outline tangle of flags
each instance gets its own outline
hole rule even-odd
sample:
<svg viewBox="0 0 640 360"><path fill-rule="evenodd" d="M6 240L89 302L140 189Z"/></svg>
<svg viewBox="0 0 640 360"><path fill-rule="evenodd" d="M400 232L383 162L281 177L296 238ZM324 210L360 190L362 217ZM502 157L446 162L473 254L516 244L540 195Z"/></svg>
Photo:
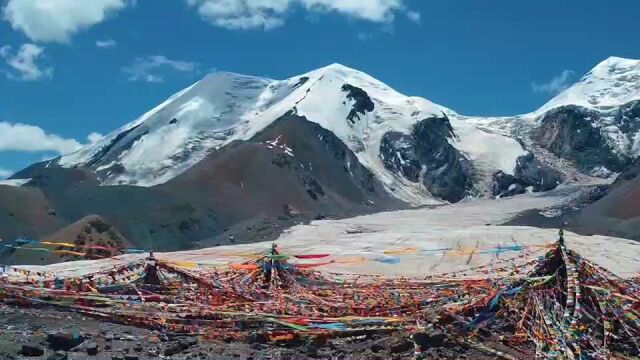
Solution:
<svg viewBox="0 0 640 360"><path fill-rule="evenodd" d="M62 242L41 241L28 239L16 239L13 244L6 244L0 245L6 249L32 251L43 252L47 252L62 255L71 255L81 257L87 256L87 251L75 251L75 249L88 250L97 250L108 251L117 254L139 254L147 252L147 250L131 248L121 248L98 245L84 245Z"/></svg>

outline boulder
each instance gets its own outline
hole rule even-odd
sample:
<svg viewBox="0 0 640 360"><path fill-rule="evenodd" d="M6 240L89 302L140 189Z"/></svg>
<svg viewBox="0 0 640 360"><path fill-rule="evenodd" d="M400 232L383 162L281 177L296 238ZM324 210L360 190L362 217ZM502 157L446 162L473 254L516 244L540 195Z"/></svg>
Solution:
<svg viewBox="0 0 640 360"><path fill-rule="evenodd" d="M164 349L164 352L163 352L165 356L172 356L177 354L185 350L189 347L186 343L181 340L181 341L176 342L167 344Z"/></svg>
<svg viewBox="0 0 640 360"><path fill-rule="evenodd" d="M442 347L445 343L447 339L447 335L441 332L437 332L429 334L423 332L413 333L412 337L413 341L424 350L433 347Z"/></svg>
<svg viewBox="0 0 640 360"><path fill-rule="evenodd" d="M383 351L387 348L386 347L383 341L376 341L378 342L374 342L370 347L370 350L374 353L378 353Z"/></svg>
<svg viewBox="0 0 640 360"><path fill-rule="evenodd" d="M88 355L93 356L97 355L97 354L99 350L98 344L95 342L91 341L86 344L85 349Z"/></svg>
<svg viewBox="0 0 640 360"><path fill-rule="evenodd" d="M67 360L68 358L67 353L63 351L55 351L55 352L47 357L47 360Z"/></svg>
<svg viewBox="0 0 640 360"><path fill-rule="evenodd" d="M22 344L21 354L26 357L39 357L43 355L44 355L44 349L38 345L36 344L24 344L23 346Z"/></svg>
<svg viewBox="0 0 640 360"><path fill-rule="evenodd" d="M391 344L390 349L391 353L394 354L402 353L407 352L413 349L414 349L414 344L406 339L401 339Z"/></svg>
<svg viewBox="0 0 640 360"><path fill-rule="evenodd" d="M51 349L56 350L61 350L68 351L84 342L84 337L76 333L63 333L59 332L57 333L49 334L47 340Z"/></svg>

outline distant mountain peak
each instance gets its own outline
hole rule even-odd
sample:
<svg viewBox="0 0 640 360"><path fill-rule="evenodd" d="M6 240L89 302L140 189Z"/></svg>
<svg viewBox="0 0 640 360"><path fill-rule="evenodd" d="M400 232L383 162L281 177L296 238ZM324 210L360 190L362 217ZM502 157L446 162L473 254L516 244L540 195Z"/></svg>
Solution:
<svg viewBox="0 0 640 360"><path fill-rule="evenodd" d="M539 111L546 111L553 108L568 105L576 105L592 109L605 110L625 104L631 101L640 99L640 60L629 59L618 57L609 57L597 65L577 82L546 103Z"/></svg>
<svg viewBox="0 0 640 360"><path fill-rule="evenodd" d="M612 56L597 64L590 73L596 73L600 76L610 76L610 75L627 71L640 71L640 60Z"/></svg>

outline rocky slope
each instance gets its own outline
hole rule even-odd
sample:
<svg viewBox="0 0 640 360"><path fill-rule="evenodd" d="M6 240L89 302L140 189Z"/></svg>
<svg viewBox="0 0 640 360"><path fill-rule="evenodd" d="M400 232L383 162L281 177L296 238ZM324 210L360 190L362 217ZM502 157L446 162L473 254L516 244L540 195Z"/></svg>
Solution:
<svg viewBox="0 0 640 360"><path fill-rule="evenodd" d="M5 201L0 202L0 218L7 226L2 228L7 239L26 238L46 239L53 232L90 214L98 215L137 247L167 250L180 250L200 246L266 240L278 235L281 230L293 224L328 216L346 216L406 206L387 193L380 182L358 161L355 155L332 133L300 116L289 113L281 117L248 141L236 141L204 158L201 162L166 183L150 187L125 185L101 186L95 173L85 168L69 168L35 165L17 175L32 179L21 187L0 186L0 193ZM216 236L216 242L200 242ZM19 260L16 256L7 257L6 251L4 258ZM21 262L33 258L23 255Z"/></svg>
<svg viewBox="0 0 640 360"><path fill-rule="evenodd" d="M582 232L590 234L604 234L638 240L640 239L640 165L635 164L619 175L608 194L594 203L588 206L570 221L570 225Z"/></svg>

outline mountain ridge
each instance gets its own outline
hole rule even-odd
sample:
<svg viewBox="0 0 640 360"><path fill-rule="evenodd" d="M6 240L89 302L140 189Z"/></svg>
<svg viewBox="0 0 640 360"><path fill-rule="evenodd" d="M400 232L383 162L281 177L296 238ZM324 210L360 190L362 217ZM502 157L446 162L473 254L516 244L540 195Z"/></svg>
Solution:
<svg viewBox="0 0 640 360"><path fill-rule="evenodd" d="M246 140L288 111L293 110L333 132L357 154L361 162L378 176L401 200L415 204L434 203L427 191L390 174L378 160L381 132L398 131L407 134L415 124L422 120L445 113L458 132L458 146L470 159L479 158L488 172L500 171L511 176L518 157L527 154L526 146L519 149L516 140L524 136L513 128L520 126L530 131L542 114L556 108L567 106L566 99L593 82L594 76L599 79L610 72L617 83L628 71L611 71L604 69L636 69L640 61L612 57L600 63L577 83L570 87L536 111L518 116L493 118L466 116L423 98L403 95L382 82L363 72L335 63L283 80L276 80L227 72L218 72L206 75L203 79L175 94L158 106L132 122L111 133L100 142L60 158L57 162L66 167L93 165L104 185L126 184L144 186L153 186L167 181L202 160L207 154L220 148L235 140ZM372 111L353 112L356 101L341 89L347 85L360 90L370 97ZM484 143L495 146L489 137L480 135L477 129L497 140L502 151L511 153L508 158L486 150L475 153ZM101 159L91 159L115 140L123 151ZM640 98L640 90L628 85L631 95L624 95L625 100ZM175 125L177 134L169 134L169 125ZM180 126L185 122L192 122L192 128ZM612 141L620 141L621 135L616 133ZM487 195L489 185L479 192Z"/></svg>
<svg viewBox="0 0 640 360"><path fill-rule="evenodd" d="M91 214L102 217L134 244L146 245L153 240L158 250L176 250L234 242L262 241L293 224L325 217L340 217L427 205L438 205L482 198L499 198L531 192L547 191L568 183L603 183L630 166L638 156L640 133L640 99L633 60L607 60L564 92L580 93L611 72L611 82L596 84L601 91L606 84L618 84L615 91L598 93L611 104L612 96L631 101L617 106L587 107L559 102L552 109L511 117L476 117L463 115L423 98L404 95L369 75L337 63L280 81L226 72L213 73L175 94L156 107L97 142L74 153L28 167L11 177L14 187L0 186L5 202L0 204L0 223L20 225L0 230L0 238L40 237ZM19 205L21 199L30 199L33 207L42 208L35 223Z"/></svg>

